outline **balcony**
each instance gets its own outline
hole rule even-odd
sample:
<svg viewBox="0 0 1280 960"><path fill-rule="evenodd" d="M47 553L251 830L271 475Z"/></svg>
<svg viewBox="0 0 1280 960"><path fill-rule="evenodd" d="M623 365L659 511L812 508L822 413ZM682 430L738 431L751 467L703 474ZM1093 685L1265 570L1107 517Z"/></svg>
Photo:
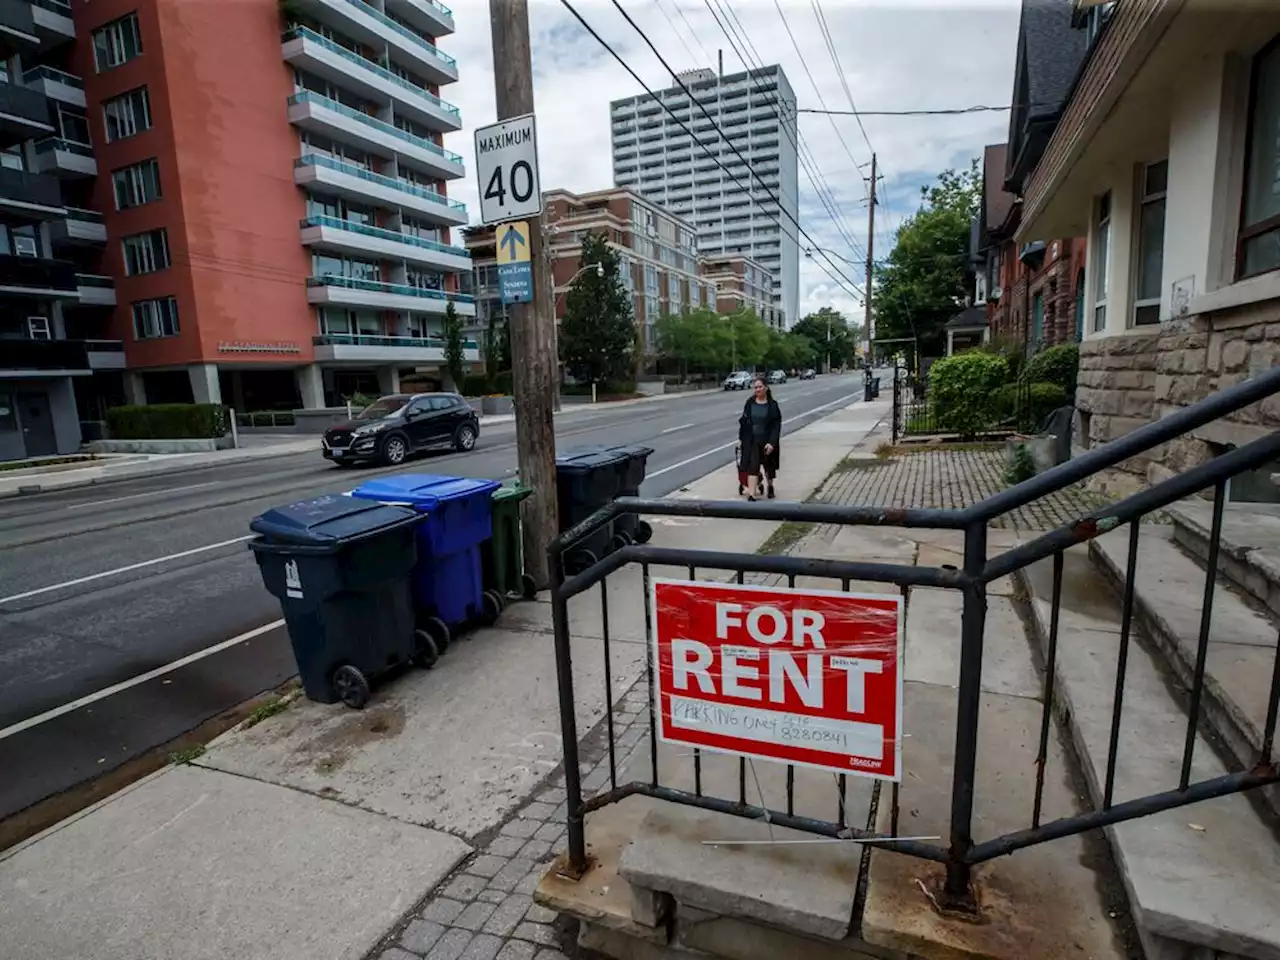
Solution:
<svg viewBox="0 0 1280 960"><path fill-rule="evenodd" d="M398 113L436 130L447 132L461 130L462 124L458 108L442 100L426 89L372 61L305 27L295 27L282 36L282 56L285 61L340 86L357 91L363 98L380 103L391 102Z"/></svg>
<svg viewBox="0 0 1280 960"><path fill-rule="evenodd" d="M22 338L0 339L0 376L58 376L91 375L92 368L86 342L81 340L38 340Z"/></svg>
<svg viewBox="0 0 1280 960"><path fill-rule="evenodd" d="M443 84L456 82L459 76L456 61L438 49L426 39L408 27L392 19L361 0L292 0L301 12L322 23L330 24L359 43L377 49L387 46L391 48L392 54L433 82ZM392 10L402 13L405 3L391 3Z"/></svg>
<svg viewBox="0 0 1280 960"><path fill-rule="evenodd" d="M105 370L123 370L126 366L126 361L123 342L118 340L84 340L83 342L87 351L89 364L92 370L96 371Z"/></svg>
<svg viewBox="0 0 1280 960"><path fill-rule="evenodd" d="M82 110L86 109L86 97L82 79L76 75L47 66L42 65L26 70L23 75L23 84L29 89L35 90L47 98L76 107Z"/></svg>
<svg viewBox="0 0 1280 960"><path fill-rule="evenodd" d="M448 303L452 301L459 316L470 317L476 315L473 297L406 285L328 275L309 277L307 295L309 304L328 305L443 314Z"/></svg>
<svg viewBox="0 0 1280 960"><path fill-rule="evenodd" d="M418 29L433 37L438 37L453 34L456 29L452 11L447 6L434 0L386 0L385 8Z"/></svg>
<svg viewBox="0 0 1280 960"><path fill-rule="evenodd" d="M0 84L0 149L11 147L25 140L54 133L55 129L47 97L40 91L12 84Z"/></svg>
<svg viewBox="0 0 1280 960"><path fill-rule="evenodd" d="M34 29L42 52L76 39L76 34L71 5L67 0L31 0Z"/></svg>
<svg viewBox="0 0 1280 960"><path fill-rule="evenodd" d="M75 300L79 297L73 265L64 261L45 258L8 255L0 255L0 296L23 296Z"/></svg>
<svg viewBox="0 0 1280 960"><path fill-rule="evenodd" d="M465 249L428 240L391 230L364 225L335 217L315 216L300 221L302 244L311 248L341 254L372 255L391 260L402 260L450 272L470 272L473 262Z"/></svg>
<svg viewBox="0 0 1280 960"><path fill-rule="evenodd" d="M357 147L375 155L386 158L400 157L442 179L457 179L465 175L462 158L427 139L414 135L338 102L309 91L304 91L289 97L288 118L295 126Z"/></svg>
<svg viewBox="0 0 1280 960"><path fill-rule="evenodd" d="M54 220L63 216L66 212L61 200L61 187L56 178L0 166L0 212L30 220Z"/></svg>
<svg viewBox="0 0 1280 960"><path fill-rule="evenodd" d="M38 142L35 147L35 168L38 173L46 173L67 179L93 177L97 175L97 167L93 149L91 145L55 137L50 137Z"/></svg>
<svg viewBox="0 0 1280 960"><path fill-rule="evenodd" d="M317 154L307 154L295 161L294 181L297 185L305 187L313 185L321 187L325 193L334 194L350 201L409 211L425 220L447 226L465 226L469 219L465 205L410 181L378 174L355 165Z"/></svg>
<svg viewBox="0 0 1280 960"><path fill-rule="evenodd" d="M323 362L360 362L443 363L445 359L445 341L443 337L416 337L357 334L328 334L313 337L315 360ZM464 340L463 356L465 361L474 362L480 360L478 343L473 340Z"/></svg>
<svg viewBox="0 0 1280 960"><path fill-rule="evenodd" d="M107 233L103 216L95 211L76 208L66 207L65 216L50 222L50 235L52 243L56 246L100 246L106 243Z"/></svg>
<svg viewBox="0 0 1280 960"><path fill-rule="evenodd" d="M84 274L76 273L75 280L81 304L87 306L101 306L114 307L117 302L113 279L109 276L92 274Z"/></svg>
<svg viewBox="0 0 1280 960"><path fill-rule="evenodd" d="M0 0L0 57L7 58L17 54L31 54L39 49L40 41L35 31L33 9L29 0Z"/></svg>

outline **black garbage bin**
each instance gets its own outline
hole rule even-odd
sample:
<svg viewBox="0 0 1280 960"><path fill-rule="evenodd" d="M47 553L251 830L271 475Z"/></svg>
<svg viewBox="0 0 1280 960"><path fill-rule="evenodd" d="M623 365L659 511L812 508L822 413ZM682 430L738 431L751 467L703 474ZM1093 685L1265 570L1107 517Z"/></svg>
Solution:
<svg viewBox="0 0 1280 960"><path fill-rule="evenodd" d="M408 660L429 667L438 655L430 636L415 629L411 574L416 561L415 528L421 517L411 509L337 495L289 504L266 512L252 521L249 529L260 535L248 545L256 557L265 587L280 600L304 691L308 698L323 703L341 702L358 709L368 702L371 680Z"/></svg>
<svg viewBox="0 0 1280 960"><path fill-rule="evenodd" d="M646 472L647 460L654 452L653 448L636 444L590 444L574 446L565 452L567 456L591 452L620 454L623 458L616 464L619 474L618 488L615 497L638 497ZM646 543L651 539L653 531L651 525L634 514L628 514L615 517L610 545L614 547L631 543Z"/></svg>
<svg viewBox="0 0 1280 960"><path fill-rule="evenodd" d="M557 455L557 493L560 530L564 531L585 520L612 501L618 494L624 469L629 459L626 455L607 448L585 448ZM612 524L606 524L574 545L565 557L566 568L571 574L585 569L612 550Z"/></svg>

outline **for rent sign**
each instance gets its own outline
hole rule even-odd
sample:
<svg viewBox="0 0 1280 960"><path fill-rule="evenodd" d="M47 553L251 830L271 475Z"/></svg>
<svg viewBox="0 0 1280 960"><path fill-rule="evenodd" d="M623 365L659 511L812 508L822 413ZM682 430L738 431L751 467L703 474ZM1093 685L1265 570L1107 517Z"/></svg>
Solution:
<svg viewBox="0 0 1280 960"><path fill-rule="evenodd" d="M881 779L901 779L902 605L900 597L655 579L651 591L658 727L661 740L688 746L804 765Z"/></svg>

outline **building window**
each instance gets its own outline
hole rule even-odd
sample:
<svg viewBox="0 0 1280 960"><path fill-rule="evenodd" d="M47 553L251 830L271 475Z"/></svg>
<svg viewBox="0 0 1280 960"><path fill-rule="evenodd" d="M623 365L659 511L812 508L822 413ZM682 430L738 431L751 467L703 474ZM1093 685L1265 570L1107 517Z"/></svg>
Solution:
<svg viewBox="0 0 1280 960"><path fill-rule="evenodd" d="M1031 320L1031 327L1028 338L1028 352L1033 353L1039 350L1043 343L1044 337L1044 302L1042 294L1038 293L1033 298Z"/></svg>
<svg viewBox="0 0 1280 960"><path fill-rule="evenodd" d="M1091 45L1100 34L1102 30L1113 14L1117 0L1105 0L1105 2L1098 3L1091 7L1086 15L1085 25L1087 40L1087 44Z"/></svg>
<svg viewBox="0 0 1280 960"><path fill-rule="evenodd" d="M96 70L100 73L124 63L141 55L143 51L138 20L135 12L109 23L94 31L92 35Z"/></svg>
<svg viewBox="0 0 1280 960"><path fill-rule="evenodd" d="M1086 288L1086 272L1082 269L1077 273L1075 288L1075 315L1074 319L1075 329L1075 338L1077 342L1081 341L1083 336Z"/></svg>
<svg viewBox="0 0 1280 960"><path fill-rule="evenodd" d="M112 176L116 207L122 210L146 204L160 199L162 195L158 162L154 158L114 171Z"/></svg>
<svg viewBox="0 0 1280 960"><path fill-rule="evenodd" d="M133 324L135 339L140 340L176 336L179 332L178 307L176 299L171 297L134 302L132 306Z"/></svg>
<svg viewBox="0 0 1280 960"><path fill-rule="evenodd" d="M49 320L43 316L32 316L27 318L28 336L33 340L52 340L52 335Z"/></svg>
<svg viewBox="0 0 1280 960"><path fill-rule="evenodd" d="M1098 199L1096 206L1096 222L1093 245L1093 266L1095 277L1095 299L1093 323L1093 332L1100 332L1105 329L1107 306L1109 262L1109 249L1111 233L1111 195L1109 192Z"/></svg>
<svg viewBox="0 0 1280 960"><path fill-rule="evenodd" d="M1255 60L1252 80L1253 86L1244 200L1240 233L1239 271L1242 278L1280 269L1280 132L1280 38L1276 38Z"/></svg>
<svg viewBox="0 0 1280 960"><path fill-rule="evenodd" d="M166 229L162 228L123 238L125 272L127 276L149 273L168 268L171 264Z"/></svg>
<svg viewBox="0 0 1280 960"><path fill-rule="evenodd" d="M1136 280L1133 321L1135 325L1157 324L1160 318L1163 254L1168 167L1167 160L1143 166L1139 188L1138 226L1136 258Z"/></svg>
<svg viewBox="0 0 1280 960"><path fill-rule="evenodd" d="M112 142L134 136L138 133L150 129L152 125L148 89L144 86L104 101L103 106L107 142Z"/></svg>
<svg viewBox="0 0 1280 960"><path fill-rule="evenodd" d="M57 109L60 136L64 139L81 144L91 144L88 121L84 114L76 110L59 105Z"/></svg>

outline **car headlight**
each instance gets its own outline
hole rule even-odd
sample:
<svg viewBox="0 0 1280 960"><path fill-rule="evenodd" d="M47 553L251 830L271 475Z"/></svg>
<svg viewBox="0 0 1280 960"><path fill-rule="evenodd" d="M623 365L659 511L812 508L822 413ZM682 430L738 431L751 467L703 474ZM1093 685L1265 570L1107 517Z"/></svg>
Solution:
<svg viewBox="0 0 1280 960"><path fill-rule="evenodd" d="M361 427L354 431L353 437L367 437L387 428L389 424L384 422L380 422Z"/></svg>

